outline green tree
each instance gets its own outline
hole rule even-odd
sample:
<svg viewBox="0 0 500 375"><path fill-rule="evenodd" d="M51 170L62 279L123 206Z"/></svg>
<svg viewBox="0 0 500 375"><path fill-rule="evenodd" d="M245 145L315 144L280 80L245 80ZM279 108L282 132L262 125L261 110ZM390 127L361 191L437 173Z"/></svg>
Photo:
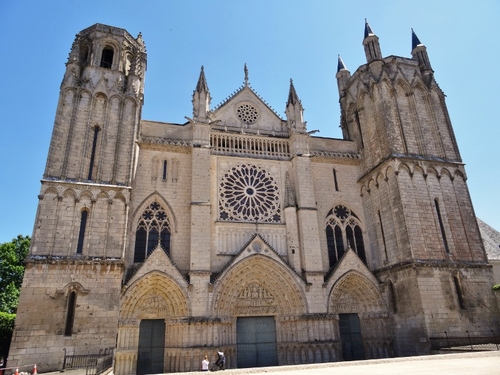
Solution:
<svg viewBox="0 0 500 375"><path fill-rule="evenodd" d="M25 268L24 261L28 253L30 245L30 237L19 235L10 242L0 244L0 312L15 314L18 305L19 295Z"/></svg>

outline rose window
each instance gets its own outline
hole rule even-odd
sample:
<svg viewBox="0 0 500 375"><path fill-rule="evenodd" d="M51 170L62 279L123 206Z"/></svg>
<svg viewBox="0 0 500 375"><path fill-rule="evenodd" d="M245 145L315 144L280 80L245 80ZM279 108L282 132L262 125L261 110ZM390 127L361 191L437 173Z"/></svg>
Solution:
<svg viewBox="0 0 500 375"><path fill-rule="evenodd" d="M249 104L242 104L236 110L238 118L243 122L247 124L251 124L255 122L257 120L258 114L257 109L253 106Z"/></svg>
<svg viewBox="0 0 500 375"><path fill-rule="evenodd" d="M223 174L220 184L219 203L219 219L227 221L274 222L281 222L281 210L279 200L279 195L278 186L272 176L263 169L257 166L249 164L243 164L234 167Z"/></svg>

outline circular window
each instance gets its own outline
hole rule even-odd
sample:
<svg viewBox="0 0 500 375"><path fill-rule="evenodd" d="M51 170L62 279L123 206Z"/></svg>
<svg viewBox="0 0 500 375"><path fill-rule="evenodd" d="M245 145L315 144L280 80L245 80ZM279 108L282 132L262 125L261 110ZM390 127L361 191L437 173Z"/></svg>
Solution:
<svg viewBox="0 0 500 375"><path fill-rule="evenodd" d="M238 118L243 122L247 124L251 124L256 122L258 116L258 112L256 108L253 106L249 104L243 104L239 106L238 106L237 110L236 110Z"/></svg>
<svg viewBox="0 0 500 375"><path fill-rule="evenodd" d="M337 218L344 220L350 215L350 209L343 205L338 205L334 208L334 212Z"/></svg>
<svg viewBox="0 0 500 375"><path fill-rule="evenodd" d="M223 174L220 184L219 201L219 220L235 221L281 222L281 212L280 208L278 186L274 179L268 172L257 166L249 164L242 164L232 168Z"/></svg>

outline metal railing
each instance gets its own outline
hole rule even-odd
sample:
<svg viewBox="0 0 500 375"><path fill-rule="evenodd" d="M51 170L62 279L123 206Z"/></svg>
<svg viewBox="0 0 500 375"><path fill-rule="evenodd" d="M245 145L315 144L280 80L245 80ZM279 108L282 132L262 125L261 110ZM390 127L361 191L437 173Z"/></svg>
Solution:
<svg viewBox="0 0 500 375"><path fill-rule="evenodd" d="M64 357L62 371L73 369L86 369L86 375L99 375L112 366L113 360L114 348L109 348L101 349L98 354L86 354L80 355L70 354L72 355L66 353L66 348L63 348L64 353Z"/></svg>
<svg viewBox="0 0 500 375"><path fill-rule="evenodd" d="M446 331L444 331L442 336L429 337L431 344L431 349L436 350L446 348L459 348L473 350L499 350L500 342L500 335L495 334L494 330L478 332L474 332L466 330L465 332L460 332L460 335Z"/></svg>

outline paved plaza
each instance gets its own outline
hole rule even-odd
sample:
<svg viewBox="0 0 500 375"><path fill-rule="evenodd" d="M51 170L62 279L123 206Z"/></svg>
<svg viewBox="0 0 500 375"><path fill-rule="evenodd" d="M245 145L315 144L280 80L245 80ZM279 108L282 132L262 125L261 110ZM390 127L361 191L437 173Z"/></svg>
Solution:
<svg viewBox="0 0 500 375"><path fill-rule="evenodd" d="M443 375L500 375L500 351L485 351L483 352L470 352L399 358L381 359L304 365L238 369L228 369L223 372L224 375L249 374L294 375L392 375L432 375L436 374ZM85 369L64 371L64 375L86 375ZM201 371L174 373L178 375L196 374L201 375ZM61 375L60 371L42 374L45 375ZM105 375L114 375L111 371Z"/></svg>
<svg viewBox="0 0 500 375"><path fill-rule="evenodd" d="M344 362L305 365L239 369L230 369L225 371L225 375L238 374L265 374L270 373L274 375L325 375L329 374L342 375L361 375L365 374L374 375L430 375L434 374L445 375L449 374L458 375L500 375L500 351L488 351L484 352L471 352L455 354L445 354L425 356ZM185 372L176 374L200 374L200 372Z"/></svg>

